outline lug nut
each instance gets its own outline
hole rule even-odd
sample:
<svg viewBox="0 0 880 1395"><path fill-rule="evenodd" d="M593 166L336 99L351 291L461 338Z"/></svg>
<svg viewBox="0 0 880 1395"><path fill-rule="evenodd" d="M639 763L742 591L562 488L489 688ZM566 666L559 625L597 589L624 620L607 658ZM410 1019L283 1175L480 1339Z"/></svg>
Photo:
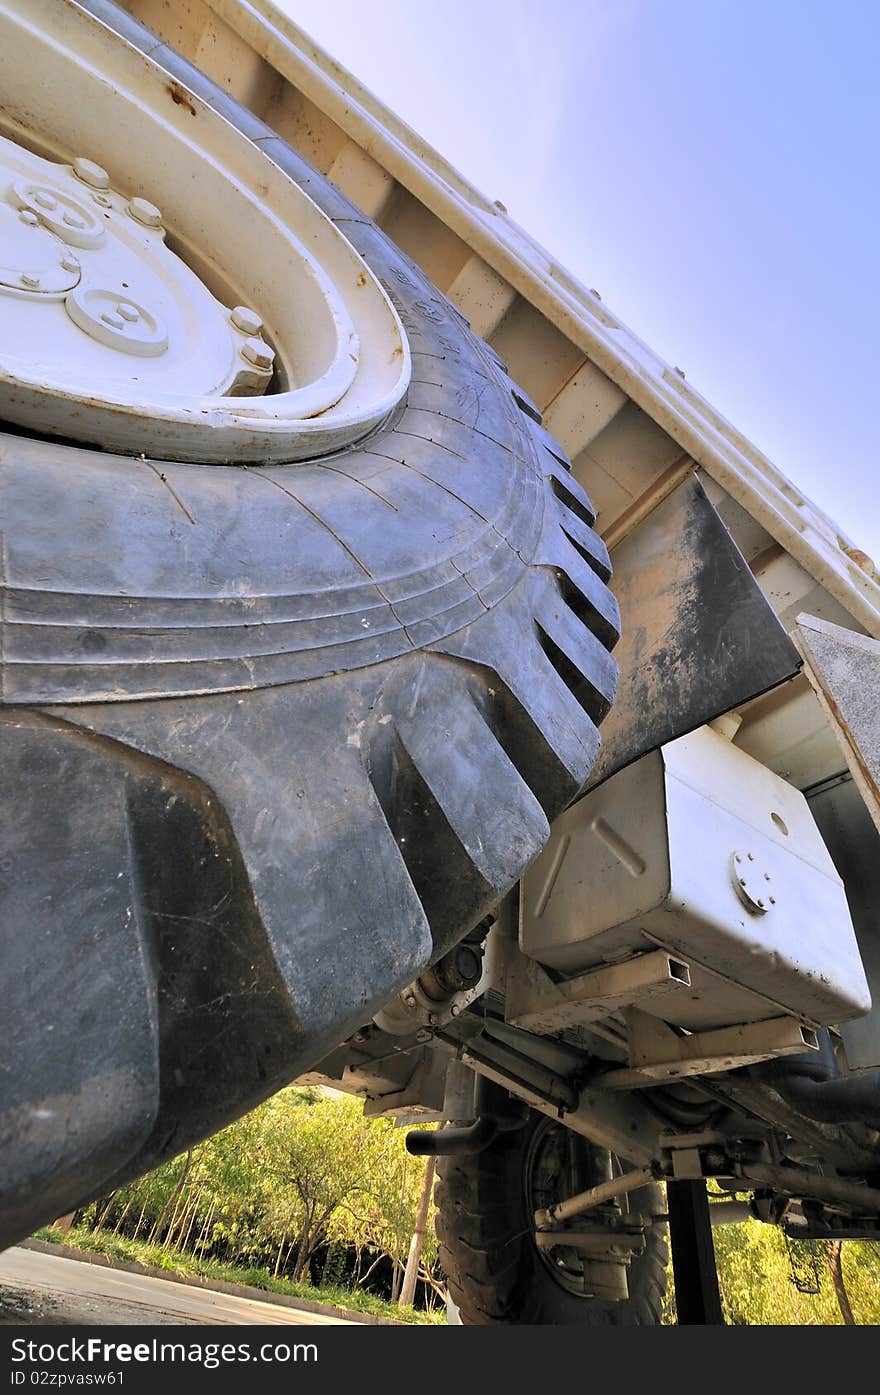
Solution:
<svg viewBox="0 0 880 1395"><path fill-rule="evenodd" d="M140 197L135 197L129 202L127 210L132 217L144 226L156 228L162 226L162 213L155 205Z"/></svg>
<svg viewBox="0 0 880 1395"><path fill-rule="evenodd" d="M137 307L126 302L122 302L117 305L116 310L118 314L126 321L133 323L138 321L140 317L140 312Z"/></svg>
<svg viewBox="0 0 880 1395"><path fill-rule="evenodd" d="M263 328L263 322L257 313L248 307L239 305L233 308L230 314L231 322L235 328L250 336L256 336L260 334Z"/></svg>
<svg viewBox="0 0 880 1395"><path fill-rule="evenodd" d="M95 162L83 157L76 157L73 162L73 172L82 182L95 189L107 189L110 183L109 176L106 170Z"/></svg>
<svg viewBox="0 0 880 1395"><path fill-rule="evenodd" d="M25 208L20 210L19 217L21 222L29 226L35 226L39 224L39 220L36 214L30 209Z"/></svg>
<svg viewBox="0 0 880 1395"><path fill-rule="evenodd" d="M256 338L248 338L242 347L241 352L246 361L259 368L266 370L271 368L274 362L275 355L273 350L261 340Z"/></svg>

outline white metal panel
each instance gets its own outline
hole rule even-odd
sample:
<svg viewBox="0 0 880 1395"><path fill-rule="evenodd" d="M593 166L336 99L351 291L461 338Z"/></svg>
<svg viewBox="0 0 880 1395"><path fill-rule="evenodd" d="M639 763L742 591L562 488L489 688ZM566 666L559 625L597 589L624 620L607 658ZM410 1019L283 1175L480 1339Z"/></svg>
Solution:
<svg viewBox="0 0 880 1395"><path fill-rule="evenodd" d="M743 724L736 737L736 745L799 789L805 790L841 772L845 767L838 744L806 679L800 676L791 682L755 700L743 709Z"/></svg>
<svg viewBox="0 0 880 1395"><path fill-rule="evenodd" d="M520 944L524 953L557 969L572 972L631 954L641 938L631 922L650 913L667 898L671 889L662 758L658 750L622 771L561 816L555 826L551 843L522 881Z"/></svg>
<svg viewBox="0 0 880 1395"><path fill-rule="evenodd" d="M866 1012L870 999L842 884L802 794L714 731L704 727L638 762L577 803L555 824L550 843L523 879L520 940L522 952L559 971L575 973L661 945L690 966L690 989L670 995L645 1009L693 1031L793 1013L818 1023L834 1023Z"/></svg>

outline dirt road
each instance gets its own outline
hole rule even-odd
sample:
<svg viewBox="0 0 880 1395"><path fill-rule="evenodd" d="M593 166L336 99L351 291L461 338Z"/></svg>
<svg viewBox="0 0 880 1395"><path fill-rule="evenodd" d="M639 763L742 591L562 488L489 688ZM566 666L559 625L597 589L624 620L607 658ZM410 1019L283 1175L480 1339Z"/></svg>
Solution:
<svg viewBox="0 0 880 1395"><path fill-rule="evenodd" d="M0 1255L0 1323L111 1325L120 1324L216 1324L351 1325L345 1318L241 1297L14 1247Z"/></svg>

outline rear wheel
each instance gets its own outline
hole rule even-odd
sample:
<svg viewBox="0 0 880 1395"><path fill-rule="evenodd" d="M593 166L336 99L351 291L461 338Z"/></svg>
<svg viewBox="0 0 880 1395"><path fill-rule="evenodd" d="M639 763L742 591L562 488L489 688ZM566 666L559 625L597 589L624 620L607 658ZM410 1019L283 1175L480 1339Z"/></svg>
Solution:
<svg viewBox="0 0 880 1395"><path fill-rule="evenodd" d="M465 1324L642 1325L659 1324L666 1285L667 1250L664 1224L654 1218L663 1210L660 1189L652 1184L622 1199L622 1210L607 1207L601 1216L593 1213L590 1220L623 1226L637 1217L646 1219L644 1250L632 1259L627 1274L629 1297L613 1301L596 1295L615 1275L575 1248L562 1244L546 1250L535 1243L534 1211L553 1204L621 1169L620 1161L549 1118L533 1113L525 1129L500 1134L490 1148L476 1155L439 1160L437 1231L450 1292Z"/></svg>
<svg viewBox="0 0 880 1395"><path fill-rule="evenodd" d="M0 1072L3 1244L212 1133L312 1066L483 918L517 880L589 773L616 682L617 609L591 507L535 409L455 309L369 220L282 140L167 48L155 65L156 39L102 0L93 7L143 52L105 35L84 9L31 0L0 14L0 53L11 54L0 121L15 196L0 224L10 239L0 312L0 457L4 542L0 711L0 925L4 930L1 1016L13 1070ZM209 182L221 180L217 218L199 231ZM8 338L11 323L52 365Z"/></svg>

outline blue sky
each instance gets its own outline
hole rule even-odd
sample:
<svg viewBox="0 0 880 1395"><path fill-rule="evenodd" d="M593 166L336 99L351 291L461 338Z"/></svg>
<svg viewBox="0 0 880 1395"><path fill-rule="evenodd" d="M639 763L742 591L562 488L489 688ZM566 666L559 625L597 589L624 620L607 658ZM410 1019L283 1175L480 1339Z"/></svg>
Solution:
<svg viewBox="0 0 880 1395"><path fill-rule="evenodd" d="M515 218L661 354L684 369L690 381L880 563L880 464L875 417L880 401L880 0L763 0L442 0L282 0L281 7L488 196L502 200Z"/></svg>

